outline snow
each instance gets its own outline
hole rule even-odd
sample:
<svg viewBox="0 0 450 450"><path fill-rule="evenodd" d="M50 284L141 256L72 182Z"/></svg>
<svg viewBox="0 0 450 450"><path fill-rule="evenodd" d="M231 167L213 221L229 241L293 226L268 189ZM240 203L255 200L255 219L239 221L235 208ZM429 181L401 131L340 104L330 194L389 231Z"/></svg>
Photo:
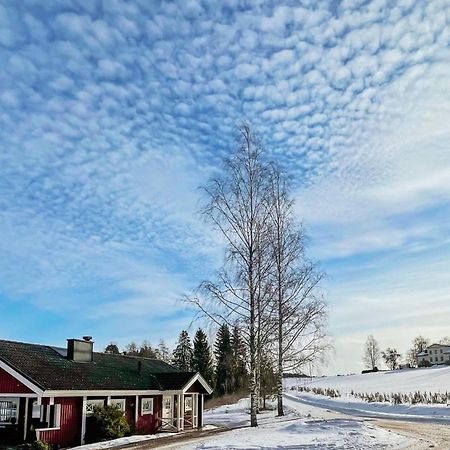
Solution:
<svg viewBox="0 0 450 450"><path fill-rule="evenodd" d="M403 404L399 405L375 402L371 403L356 399L349 400L346 398L330 398L325 396L292 391L284 395L286 398L316 407L329 409L346 414L359 417L372 418L377 418L425 422L442 423L450 424L450 408L444 405L436 405L432 406L426 405L414 405L412 406Z"/></svg>
<svg viewBox="0 0 450 450"><path fill-rule="evenodd" d="M210 450L221 449L249 449L253 450L288 449L306 449L310 450L327 449L402 449L411 448L412 440L396 434L371 426L363 421L346 418L324 412L327 419L315 419L307 417L312 408L296 403L289 402L288 412L285 417L276 417L275 411L267 411L258 415L259 426L255 428L249 428L248 400L242 400L236 404L224 406L210 411L205 414L205 421L217 425L239 424L241 428L196 440L182 445L177 445L177 449L189 450L200 449Z"/></svg>
<svg viewBox="0 0 450 450"><path fill-rule="evenodd" d="M286 416L277 418L275 409L265 411L258 415L259 427L249 428L249 399L242 399L237 404L226 405L206 411L204 416L205 426L202 430L213 430L218 427L234 427L232 430L186 440L181 437L179 442L167 444L164 448L173 448L185 450L201 449L205 450L228 449L268 450L295 449L321 450L331 449L335 450L344 449L360 450L383 449L407 449L414 448L415 440L376 427L364 421L300 403L296 399L286 398L285 403ZM174 436L174 432L156 435L136 436L78 447L72 450L100 450L167 436Z"/></svg>
<svg viewBox="0 0 450 450"><path fill-rule="evenodd" d="M450 366L435 366L430 368L411 369L407 369L392 371L382 371L374 373L314 378L293 378L285 380L284 384L287 391L292 386L324 387L338 389L341 394L348 393L352 390L356 392L362 392L373 393L377 392L384 393L410 393L418 391L423 392L445 392L450 390Z"/></svg>
<svg viewBox="0 0 450 450"><path fill-rule="evenodd" d="M381 418L398 420L403 419L423 422L450 423L450 407L443 405L416 405L402 404L398 405L384 402L376 402L370 403L350 395L351 391L362 393L395 393L430 392L434 393L445 392L450 389L450 367L441 367L437 366L430 368L398 370L364 374L316 378L310 379L306 378L286 379L285 384L286 397L295 400L314 406L325 408L359 417ZM292 390L296 386L329 388L339 390L341 397L335 398Z"/></svg>
<svg viewBox="0 0 450 450"><path fill-rule="evenodd" d="M128 444L131 444L149 440L158 439L162 438L176 435L176 433L159 433L161 434L143 435L135 435L118 439L91 444L84 445L75 447L70 450L97 450L108 449Z"/></svg>

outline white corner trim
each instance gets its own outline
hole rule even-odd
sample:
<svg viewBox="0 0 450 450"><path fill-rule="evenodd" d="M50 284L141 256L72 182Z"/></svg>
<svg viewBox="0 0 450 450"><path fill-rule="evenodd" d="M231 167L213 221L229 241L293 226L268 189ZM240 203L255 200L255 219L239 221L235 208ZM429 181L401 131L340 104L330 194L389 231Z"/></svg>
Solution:
<svg viewBox="0 0 450 450"><path fill-rule="evenodd" d="M10 366L1 360L0 361L0 368L4 370L19 381L24 385L34 392L39 395L43 395L43 391L41 389L24 377L18 372Z"/></svg>
<svg viewBox="0 0 450 450"><path fill-rule="evenodd" d="M208 394L212 394L213 390L208 384L204 378L199 374L201 373L197 373L182 389L183 393L187 393L185 392L197 381L199 381L203 387L204 387Z"/></svg>

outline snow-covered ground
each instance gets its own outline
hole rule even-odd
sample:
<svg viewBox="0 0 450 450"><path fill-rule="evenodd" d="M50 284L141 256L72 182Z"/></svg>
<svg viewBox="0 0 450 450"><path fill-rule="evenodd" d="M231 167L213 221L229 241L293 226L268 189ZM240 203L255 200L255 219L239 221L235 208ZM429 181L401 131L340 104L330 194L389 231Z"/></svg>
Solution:
<svg viewBox="0 0 450 450"><path fill-rule="evenodd" d="M137 443L150 440L163 438L176 435L176 433L162 433L164 434L140 435L136 435L117 439L113 440L79 446L73 448L70 450L99 450L108 449L125 445L130 444Z"/></svg>
<svg viewBox="0 0 450 450"><path fill-rule="evenodd" d="M414 448L415 441L393 433L372 426L362 421L344 417L337 414L331 414L323 411L326 417L315 419L311 414L312 409L304 405L287 401L289 412L284 418L276 417L274 411L264 412L258 416L259 428L249 428L248 400L241 400L238 404L225 406L210 411L205 414L205 422L220 425L244 425L245 427L216 435L198 439L184 445L177 445L177 449L189 450L198 449L250 449L254 450L285 449L306 449L310 450L327 449L405 449Z"/></svg>
<svg viewBox="0 0 450 450"><path fill-rule="evenodd" d="M325 377L313 378L293 378L285 380L284 385L287 390L292 386L302 386L332 388L339 390L341 394L351 393L349 391L373 393L377 392L384 393L410 393L418 391L423 392L445 392L450 390L450 366L436 366L431 368L409 369L390 371L382 371L374 373Z"/></svg>
<svg viewBox="0 0 450 450"><path fill-rule="evenodd" d="M396 420L402 420L427 422L450 424L450 407L443 405L437 405L433 406L427 405L396 405L388 403L381 403L377 402L369 403L358 399L340 398L330 398L325 396L293 391L285 394L285 397L292 400L296 400L302 403L320 408L325 408L334 411L358 417L367 418L378 418Z"/></svg>
<svg viewBox="0 0 450 450"><path fill-rule="evenodd" d="M450 407L446 405L417 405L401 404L397 405L384 402L377 402L369 403L350 395L351 391L362 393L404 393L423 392L444 393L450 389L450 367L435 367L427 369L413 369L398 371L387 371L365 374L316 378L312 379L301 378L285 380L285 391L287 397L313 406L325 408L359 417L381 418L399 420L404 419L425 422L450 423ZM299 386L312 388L314 387L338 389L342 397L334 398L299 391L291 389Z"/></svg>

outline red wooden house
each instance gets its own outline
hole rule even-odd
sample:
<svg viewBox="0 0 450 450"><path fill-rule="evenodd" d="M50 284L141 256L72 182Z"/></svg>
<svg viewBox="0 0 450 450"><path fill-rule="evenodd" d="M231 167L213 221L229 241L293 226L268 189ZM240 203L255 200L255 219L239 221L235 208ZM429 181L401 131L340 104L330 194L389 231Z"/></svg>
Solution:
<svg viewBox="0 0 450 450"><path fill-rule="evenodd" d="M134 432L142 434L153 433L163 430L183 430L189 428L200 428L203 424L203 399L205 394L209 394L213 391L199 373L183 372L159 360L132 356L99 353L93 352L93 343L88 337L81 340L69 338L67 348L62 348L0 340L0 442L11 440L16 442L36 439L66 447L84 443L89 431L89 418L95 405L115 404L123 411Z"/></svg>

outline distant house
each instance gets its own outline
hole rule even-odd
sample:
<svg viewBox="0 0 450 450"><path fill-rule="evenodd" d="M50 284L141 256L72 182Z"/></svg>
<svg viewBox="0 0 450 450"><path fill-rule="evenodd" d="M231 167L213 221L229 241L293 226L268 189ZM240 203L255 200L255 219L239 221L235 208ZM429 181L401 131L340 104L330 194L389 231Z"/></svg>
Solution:
<svg viewBox="0 0 450 450"><path fill-rule="evenodd" d="M438 364L450 364L450 345L432 344L423 351L417 354L418 364L420 366L428 363L433 365Z"/></svg>
<svg viewBox="0 0 450 450"><path fill-rule="evenodd" d="M93 342L87 337L82 340L68 339L67 348L62 348L0 340L0 443L10 439L15 443L36 438L51 444L67 447L84 443L94 406L108 404L115 405L123 411L132 429L137 433L154 433L163 429L175 431L203 426L203 396L213 391L199 373L183 372L159 360L130 356L99 353L93 352Z"/></svg>

